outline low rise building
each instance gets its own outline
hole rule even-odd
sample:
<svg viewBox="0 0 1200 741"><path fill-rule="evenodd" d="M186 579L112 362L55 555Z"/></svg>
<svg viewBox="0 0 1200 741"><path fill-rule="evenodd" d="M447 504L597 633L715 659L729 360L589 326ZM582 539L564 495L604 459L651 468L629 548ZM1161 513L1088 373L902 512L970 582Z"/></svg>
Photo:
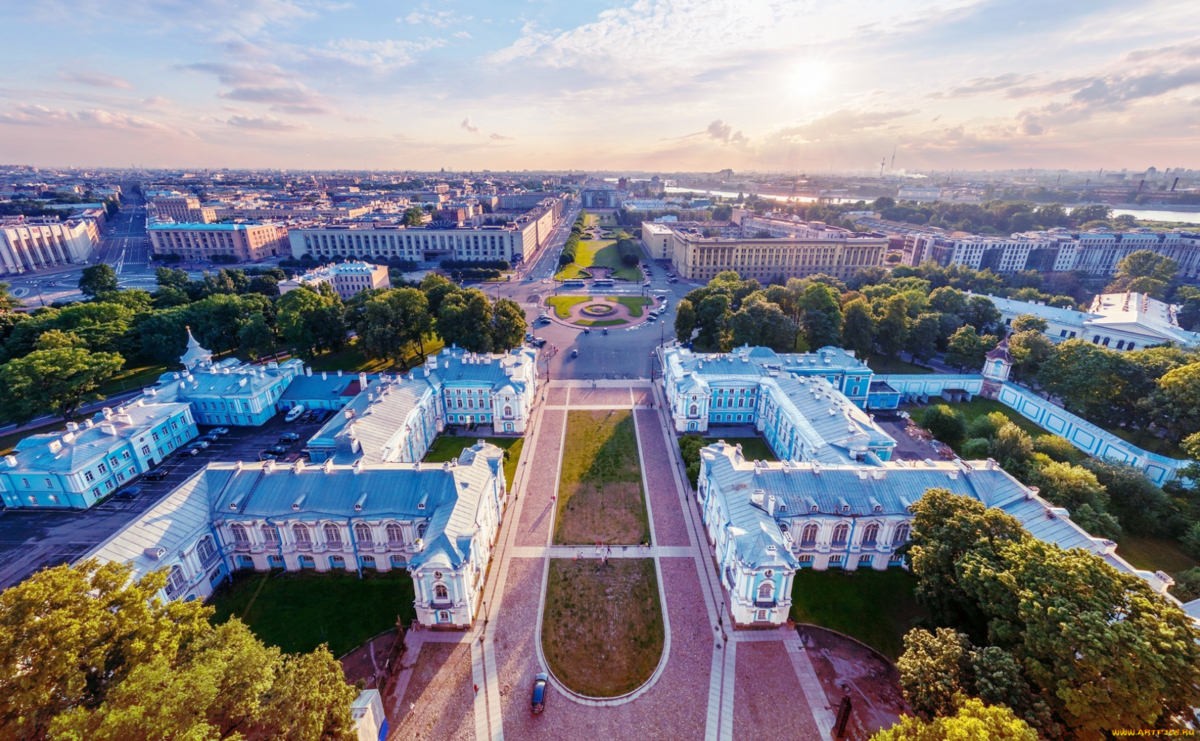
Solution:
<svg viewBox="0 0 1200 741"><path fill-rule="evenodd" d="M149 470L197 435L197 427L189 404L178 402L156 402L143 398L115 408L108 408L81 424L69 422L65 432L32 435L20 441L0 466L0 486L5 506L11 508L42 508L87 509L114 492L129 481Z"/></svg>
<svg viewBox="0 0 1200 741"><path fill-rule="evenodd" d="M185 260L205 261L217 256L229 256L240 262L261 260L273 256L286 255L288 251L288 228L281 224L244 224L224 223L202 224L160 224L149 225L147 231L152 243L154 252L159 255L177 254Z"/></svg>
<svg viewBox="0 0 1200 741"><path fill-rule="evenodd" d="M329 284L342 300L347 300L363 290L391 288L388 269L385 265L377 265L361 262L347 262L323 266L279 283L278 288L281 295L305 285L316 289L322 284Z"/></svg>
<svg viewBox="0 0 1200 741"><path fill-rule="evenodd" d="M26 272L72 264L87 264L100 241L100 231L96 221L89 219L69 219L63 222L56 219L16 217L0 219L0 275L18 275Z"/></svg>
<svg viewBox="0 0 1200 741"><path fill-rule="evenodd" d="M641 242L652 259L661 260L670 260L673 253L674 237L672 229L664 224L651 222L643 222Z"/></svg>
<svg viewBox="0 0 1200 741"><path fill-rule="evenodd" d="M213 208L203 206L198 198L179 194L156 196L150 200L150 209L159 220L168 220L178 223L200 223L204 224L213 223L218 218Z"/></svg>
<svg viewBox="0 0 1200 741"><path fill-rule="evenodd" d="M1069 512L1046 501L991 461L890 462L874 466L748 461L739 447L722 441L701 450L700 471L696 495L709 541L715 545L720 581L728 592L733 620L739 626L781 625L789 616L794 573L801 568L854 570L903 567L905 558L896 552L909 539L912 507L928 489L937 488L974 499L1016 517L1033 536L1066 549L1082 547L1118 570L1144 579L1158 593L1172 600L1166 589L1175 582L1166 573L1138 570L1116 554L1116 543L1091 536L1070 519Z"/></svg>
<svg viewBox="0 0 1200 741"><path fill-rule="evenodd" d="M1046 336L1056 343L1078 338L1112 349L1130 351L1167 343L1183 347L1200 347L1200 333L1183 330L1176 319L1176 307L1143 294L1128 292L1097 295L1087 312L992 296L988 296L1000 312L1007 327L1020 315L1032 315L1047 321Z"/></svg>
<svg viewBox="0 0 1200 741"><path fill-rule="evenodd" d="M160 596L165 599L206 599L217 585L235 570L348 571L407 569L413 578L417 621L430 628L468 628L480 607L484 578L507 499L502 450L481 440L450 463L320 465L234 462L209 464L143 514L83 557L131 564L134 580L157 569L167 569L169 579Z"/></svg>

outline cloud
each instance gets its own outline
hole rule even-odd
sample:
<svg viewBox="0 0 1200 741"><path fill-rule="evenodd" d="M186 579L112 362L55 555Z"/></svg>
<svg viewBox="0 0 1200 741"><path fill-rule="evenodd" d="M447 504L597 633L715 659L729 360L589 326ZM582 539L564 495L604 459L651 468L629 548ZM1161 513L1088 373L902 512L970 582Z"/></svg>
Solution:
<svg viewBox="0 0 1200 741"><path fill-rule="evenodd" d="M177 66L178 69L202 72L214 75L222 84L232 86L267 86L276 85L290 81L290 75L276 65L270 64L265 64L254 66L243 64L237 64L204 62Z"/></svg>
<svg viewBox="0 0 1200 741"><path fill-rule="evenodd" d="M1012 89L1033 80L1035 76L1031 74L1020 74L1011 72L992 77L980 77L974 78L961 85L955 86L944 92L937 92L927 96L931 98L963 98Z"/></svg>
<svg viewBox="0 0 1200 741"><path fill-rule="evenodd" d="M466 130L470 133L475 134L479 133L480 129L478 127L471 124L470 118L469 116L464 119L460 125L460 127Z"/></svg>
<svg viewBox="0 0 1200 741"><path fill-rule="evenodd" d="M882 127L898 119L917 114L919 110L895 110L871 111L843 109L833 113L822 116L801 125L785 127L776 132L776 136L812 142L845 137L856 132Z"/></svg>
<svg viewBox="0 0 1200 741"><path fill-rule="evenodd" d="M473 39L472 35L466 31L457 31L453 33L454 38L467 39Z"/></svg>
<svg viewBox="0 0 1200 741"><path fill-rule="evenodd" d="M719 119L712 122L707 128L707 132L710 138L717 139L727 143L732 132L732 126L723 123L722 120Z"/></svg>
<svg viewBox="0 0 1200 741"><path fill-rule="evenodd" d="M306 128L303 124L283 120L270 116L248 116L234 115L226 122L232 126L244 129L278 132L295 131Z"/></svg>
<svg viewBox="0 0 1200 741"><path fill-rule="evenodd" d="M105 73L89 71L73 71L69 72L59 72L58 77L66 81L102 88L119 89L129 90L135 88L132 84L123 78Z"/></svg>
<svg viewBox="0 0 1200 741"><path fill-rule="evenodd" d="M416 41L398 40L370 41L358 39L342 39L329 42L328 49L310 52L314 56L336 59L357 67L368 68L385 71L407 66L416 61L416 55L427 50L444 46L447 40L440 38L429 38Z"/></svg>
<svg viewBox="0 0 1200 741"><path fill-rule="evenodd" d="M489 135L489 139L496 141L500 141L513 140L515 137L502 135L498 133L493 133Z"/></svg>
<svg viewBox="0 0 1200 741"><path fill-rule="evenodd" d="M172 105L172 101L164 96L154 95L142 100L141 103L144 107L154 109L160 109L169 107Z"/></svg>
<svg viewBox="0 0 1200 741"><path fill-rule="evenodd" d="M399 23L405 23L409 25L428 25L438 28L445 28L452 25L461 24L472 20L472 15L460 16L454 10L445 11L415 10L402 18L395 19Z"/></svg>
<svg viewBox="0 0 1200 741"><path fill-rule="evenodd" d="M290 87L242 87L227 91L220 91L217 96L223 99L254 103L269 104L270 110L295 115L324 115L334 112L334 108L324 97L298 84Z"/></svg>
<svg viewBox="0 0 1200 741"><path fill-rule="evenodd" d="M152 120L134 115L94 108L84 109L74 112L63 109L52 109L44 106L21 103L14 103L10 112L0 115L0 123L19 125L44 126L53 124L68 125L78 128L100 128L132 131L176 133L174 129Z"/></svg>

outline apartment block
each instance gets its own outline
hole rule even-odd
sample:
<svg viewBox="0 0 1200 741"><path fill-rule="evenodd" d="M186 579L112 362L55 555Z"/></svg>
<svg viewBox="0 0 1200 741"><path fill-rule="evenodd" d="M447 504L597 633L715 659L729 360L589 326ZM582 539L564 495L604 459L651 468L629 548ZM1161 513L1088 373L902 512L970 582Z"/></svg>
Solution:
<svg viewBox="0 0 1200 741"><path fill-rule="evenodd" d="M154 252L159 255L176 254L186 260L206 260L218 255L229 255L240 261L255 261L269 257L288 254L288 228L279 224L195 224L153 224L146 230L152 241Z"/></svg>
<svg viewBox="0 0 1200 741"><path fill-rule="evenodd" d="M70 264L82 264L89 260L100 240L99 228L93 219L72 219L66 220L17 217L9 219L0 219L0 275L16 275L30 271Z"/></svg>
<svg viewBox="0 0 1200 741"><path fill-rule="evenodd" d="M322 284L330 284L342 300L347 300L363 290L391 288L388 267L360 262L353 262L324 266L280 283L278 287L281 295L305 285L317 288Z"/></svg>

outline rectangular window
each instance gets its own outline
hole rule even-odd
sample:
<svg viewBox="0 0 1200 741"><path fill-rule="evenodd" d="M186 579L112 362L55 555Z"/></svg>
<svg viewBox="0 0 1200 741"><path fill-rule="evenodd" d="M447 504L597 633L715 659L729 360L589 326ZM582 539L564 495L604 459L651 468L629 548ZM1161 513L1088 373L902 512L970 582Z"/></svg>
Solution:
<svg viewBox="0 0 1200 741"><path fill-rule="evenodd" d="M122 456L124 460L128 460L132 457L131 456L130 452L127 450L123 452Z"/></svg>
<svg viewBox="0 0 1200 741"><path fill-rule="evenodd" d="M154 432L153 435L153 439L154 441L158 441L159 440L159 436L157 432Z"/></svg>
<svg viewBox="0 0 1200 741"><path fill-rule="evenodd" d="M53 488L53 483L52 479L46 477L45 482L47 488Z"/></svg>
<svg viewBox="0 0 1200 741"><path fill-rule="evenodd" d="M84 472L85 481L90 482L94 480L94 475L89 471Z"/></svg>
<svg viewBox="0 0 1200 741"><path fill-rule="evenodd" d="M98 464L98 471L102 474L104 474L108 472L107 466L103 463Z"/></svg>
<svg viewBox="0 0 1200 741"><path fill-rule="evenodd" d="M105 483L105 487L107 490L111 490L113 488L113 484L111 480L106 480Z"/></svg>
<svg viewBox="0 0 1200 741"><path fill-rule="evenodd" d="M150 450L149 446L144 445L141 449L141 453L144 455L150 455Z"/></svg>
<svg viewBox="0 0 1200 741"><path fill-rule="evenodd" d="M111 456L109 460L110 463L114 468L119 465L118 460L115 456Z"/></svg>

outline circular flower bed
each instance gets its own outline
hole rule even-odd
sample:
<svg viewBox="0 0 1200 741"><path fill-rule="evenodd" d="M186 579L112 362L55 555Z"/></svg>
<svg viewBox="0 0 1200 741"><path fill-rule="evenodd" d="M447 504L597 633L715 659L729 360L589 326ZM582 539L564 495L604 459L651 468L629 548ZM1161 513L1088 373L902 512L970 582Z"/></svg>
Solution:
<svg viewBox="0 0 1200 741"><path fill-rule="evenodd" d="M581 308L582 313L595 317L602 317L615 313L615 307L604 304L591 304Z"/></svg>

